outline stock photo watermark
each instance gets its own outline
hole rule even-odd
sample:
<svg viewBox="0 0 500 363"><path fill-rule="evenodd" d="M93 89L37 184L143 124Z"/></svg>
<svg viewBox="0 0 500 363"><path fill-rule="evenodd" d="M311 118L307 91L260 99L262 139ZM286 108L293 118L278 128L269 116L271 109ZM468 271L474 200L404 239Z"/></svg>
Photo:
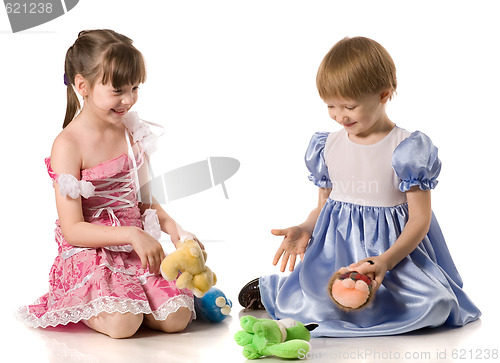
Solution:
<svg viewBox="0 0 500 363"><path fill-rule="evenodd" d="M4 0L5 10L6 10L11 27L13 33L19 32L30 29L53 20L65 14L74 8L78 4L79 0L55 0L35 1L31 0L25 1L21 0L15 1Z"/></svg>
<svg viewBox="0 0 500 363"><path fill-rule="evenodd" d="M141 186L140 191L140 198L143 202L147 202L152 195L158 203L163 204L201 192L220 185L226 199L230 199L225 185L225 181L234 175L239 169L240 163L237 159L229 157L208 157L208 159L189 164L167 172L160 176L152 176L148 182Z"/></svg>
<svg viewBox="0 0 500 363"><path fill-rule="evenodd" d="M351 180L343 181L344 180L336 181L337 180L332 181L332 188L335 190L340 192L344 194L348 193L355 194L379 193L379 185L378 181L371 181L355 180L353 176Z"/></svg>
<svg viewBox="0 0 500 363"><path fill-rule="evenodd" d="M408 351L404 352L388 350L378 350L370 348L363 349L362 348L349 350L339 350L326 352L322 351L319 352L299 350L298 358L302 360L355 360L360 361L371 360L383 362L398 361L402 362L407 361L429 362L450 361L448 360L459 361L469 361L473 360L492 361L498 361L500 358L498 348L491 349L487 348L470 349L466 348L462 349L439 349L423 351Z"/></svg>

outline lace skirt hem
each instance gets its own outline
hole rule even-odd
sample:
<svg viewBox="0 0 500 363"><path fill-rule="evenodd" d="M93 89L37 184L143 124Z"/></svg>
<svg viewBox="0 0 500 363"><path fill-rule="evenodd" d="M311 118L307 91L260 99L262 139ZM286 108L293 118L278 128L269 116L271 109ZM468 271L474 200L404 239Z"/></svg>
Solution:
<svg viewBox="0 0 500 363"><path fill-rule="evenodd" d="M17 319L29 327L38 328L38 327L45 328L49 326L67 325L69 323L76 323L83 320L87 320L103 312L110 313L118 312L122 313L145 314L152 314L156 320L165 320L169 314L176 312L180 307L188 307L192 312L192 319L196 318L194 307L193 297L185 295L178 295L171 298L161 305L158 309L153 311L147 301L142 301L113 297L105 297L94 300L86 304L80 306L76 306L54 311L49 311L39 317L29 311L27 306L19 308L16 314Z"/></svg>

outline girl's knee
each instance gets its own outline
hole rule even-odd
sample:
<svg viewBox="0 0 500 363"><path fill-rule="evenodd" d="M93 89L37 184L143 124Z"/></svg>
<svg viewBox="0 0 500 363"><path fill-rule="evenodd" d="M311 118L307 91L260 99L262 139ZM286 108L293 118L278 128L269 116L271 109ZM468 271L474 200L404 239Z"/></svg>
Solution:
<svg viewBox="0 0 500 363"><path fill-rule="evenodd" d="M124 313L126 314L116 313L113 317L109 322L109 336L113 338L127 338L133 336L137 331L141 325L143 321L143 314Z"/></svg>
<svg viewBox="0 0 500 363"><path fill-rule="evenodd" d="M111 314L105 313L101 313L96 317L89 319L86 323L88 326L95 330L117 339L131 337L137 332L143 321L143 314L123 313L116 312Z"/></svg>
<svg viewBox="0 0 500 363"><path fill-rule="evenodd" d="M153 316L146 316L146 322L148 326L154 329L162 331L168 333L176 333L181 332L186 329L191 320L192 314L191 310L185 307L181 307L175 312L168 315L167 319L160 321L154 320Z"/></svg>
<svg viewBox="0 0 500 363"><path fill-rule="evenodd" d="M186 328L190 322L192 317L192 313L190 309L183 307L184 308L179 308L175 313L171 314L171 321L170 321L168 329L171 331L168 331L174 333L176 332L180 332L186 329Z"/></svg>

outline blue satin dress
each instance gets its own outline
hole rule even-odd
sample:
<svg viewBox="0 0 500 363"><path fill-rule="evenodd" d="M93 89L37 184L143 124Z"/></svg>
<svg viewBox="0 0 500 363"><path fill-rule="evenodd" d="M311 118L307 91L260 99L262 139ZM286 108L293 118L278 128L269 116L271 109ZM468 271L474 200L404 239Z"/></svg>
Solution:
<svg viewBox="0 0 500 363"><path fill-rule="evenodd" d="M313 336L336 337L351 337L401 334L426 327L436 327L441 325L462 326L479 318L481 313L462 289L462 280L454 264L439 225L433 213L429 233L413 252L387 273L373 301L365 308L357 311L345 312L336 307L327 294L327 281L340 267L347 266L364 258L381 254L395 242L403 229L408 218L408 208L405 191L416 185L423 190L434 189L441 167L436 148L426 135L418 131L411 133L396 126L385 139L374 145L358 145L349 140L344 130L334 133L315 133L306 152L306 164L311 173L310 179L318 187L333 188L330 197L321 211L303 260L290 275L273 275L260 277L260 288L263 305L273 319L291 318L305 323L318 322L320 327L311 332ZM378 174L376 183L370 179L370 173ZM358 177L366 181L356 184Z"/></svg>

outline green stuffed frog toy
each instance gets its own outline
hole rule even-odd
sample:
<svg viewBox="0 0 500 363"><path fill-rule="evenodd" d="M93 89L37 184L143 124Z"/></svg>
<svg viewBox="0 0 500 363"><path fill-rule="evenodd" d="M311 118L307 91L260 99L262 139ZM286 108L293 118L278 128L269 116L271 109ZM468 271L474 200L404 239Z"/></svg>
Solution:
<svg viewBox="0 0 500 363"><path fill-rule="evenodd" d="M239 345L244 347L243 352L244 357L248 359L255 359L264 356L275 356L289 359L294 358L298 358L308 353L310 349L309 341L311 337L310 332L319 325L314 323L306 325L292 319L275 320L267 319L258 319L249 315L241 317L240 324L243 329L235 334L235 340Z"/></svg>

